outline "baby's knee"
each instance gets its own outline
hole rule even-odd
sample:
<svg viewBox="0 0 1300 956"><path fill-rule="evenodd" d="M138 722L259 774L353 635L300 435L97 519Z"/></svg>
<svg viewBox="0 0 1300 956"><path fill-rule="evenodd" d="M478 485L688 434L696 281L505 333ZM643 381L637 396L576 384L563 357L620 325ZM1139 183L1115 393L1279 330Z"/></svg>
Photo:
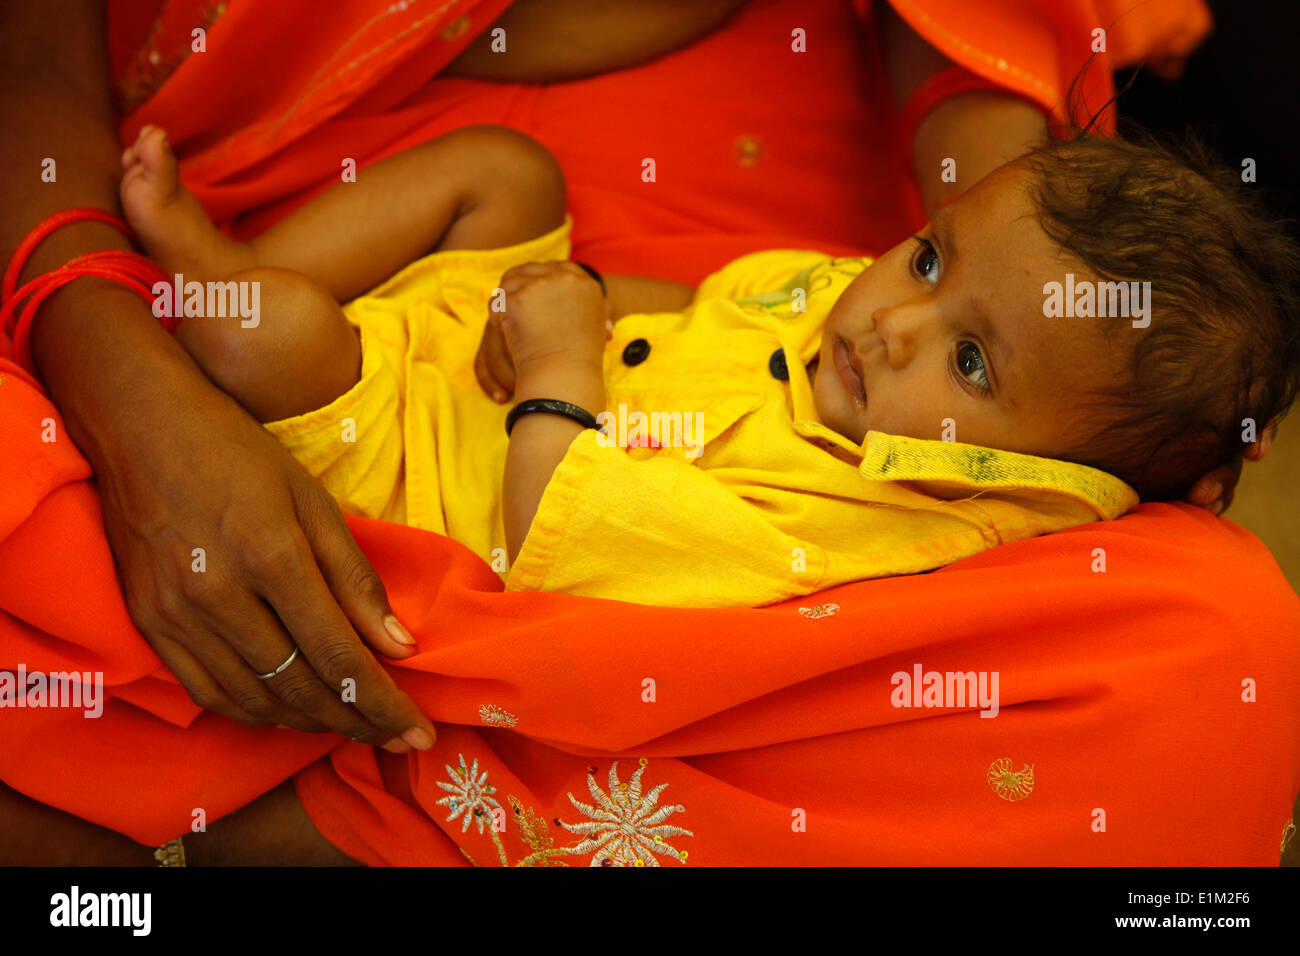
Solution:
<svg viewBox="0 0 1300 956"><path fill-rule="evenodd" d="M473 235L474 248L495 248L516 244L552 231L563 223L566 209L566 187L562 168L548 149L532 138L504 126L480 125L459 130L456 134L476 172L467 211L463 219L457 223L463 236ZM460 242L467 247L468 238Z"/></svg>
<svg viewBox="0 0 1300 956"><path fill-rule="evenodd" d="M360 347L356 336L329 292L306 276L293 270L259 267L234 273L222 283L228 290L232 285L245 307L227 314L184 319L176 334L209 378L264 422L293 416L327 404L357 381L360 364Z"/></svg>

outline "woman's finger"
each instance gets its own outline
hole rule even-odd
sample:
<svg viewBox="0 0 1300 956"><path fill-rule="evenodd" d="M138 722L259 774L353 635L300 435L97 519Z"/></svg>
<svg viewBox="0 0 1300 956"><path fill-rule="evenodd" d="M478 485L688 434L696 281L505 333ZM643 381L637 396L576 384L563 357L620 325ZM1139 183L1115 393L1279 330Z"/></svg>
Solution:
<svg viewBox="0 0 1300 956"><path fill-rule="evenodd" d="M1217 500L1221 493L1221 482L1219 476L1221 470L1217 469L1215 471L1207 474L1201 478L1189 489L1184 498L1187 502L1200 507L1209 507Z"/></svg>
<svg viewBox="0 0 1300 956"><path fill-rule="evenodd" d="M249 675L253 680L263 682L269 690L277 696L289 699L298 698L302 688L318 682L318 677L299 652L295 655L291 653L287 664L281 671L279 665L262 676ZM411 749L411 745L396 737L385 740L367 739L366 735L360 734L351 738L355 741L372 743L395 754L408 753Z"/></svg>
<svg viewBox="0 0 1300 956"><path fill-rule="evenodd" d="M292 681L279 681L262 676L273 674L286 662L295 659L296 640L267 605L251 593L232 595L231 603L222 608L222 617L210 623L213 632L228 644L238 662L232 666L225 661L208 663L208 668L220 681L251 688L249 700L240 704L260 710L267 707L266 697L273 698L276 708L297 715L294 719L275 721L297 728L306 720L354 739L380 744L398 735L376 727L346 701L348 687L341 682L329 688L309 668L295 672ZM304 656L300 649L296 657Z"/></svg>
<svg viewBox="0 0 1300 956"><path fill-rule="evenodd" d="M190 658L190 662L182 662L196 686L206 686L211 692L212 686L250 719L241 722L260 726L279 725L309 733L320 733L329 730L327 726L286 706L273 691L257 678L244 660L224 641L196 622L189 622L186 632L189 648L183 650L175 639L169 639ZM215 709L201 704L206 709Z"/></svg>
<svg viewBox="0 0 1300 956"><path fill-rule="evenodd" d="M301 526L327 585L358 634L370 648L390 658L401 659L411 656L416 650L415 640L391 608L384 584L354 540L338 505L318 484L313 481L293 489L295 504Z"/></svg>
<svg viewBox="0 0 1300 956"><path fill-rule="evenodd" d="M1213 510L1215 505L1224 505L1225 501L1231 499L1231 493L1237 482L1242 468L1242 458L1238 458L1209 472L1196 482L1184 497L1187 502Z"/></svg>
<svg viewBox="0 0 1300 956"><path fill-rule="evenodd" d="M149 637L150 644L168 669L186 690L190 698L197 706L247 726L265 726L274 722L254 715L241 708L200 662L189 651L173 638L154 632Z"/></svg>
<svg viewBox="0 0 1300 956"><path fill-rule="evenodd" d="M418 749L428 749L434 741L434 725L396 684L361 641L326 583L306 538L296 544L258 557L253 582L290 635L289 654L296 644L311 669L286 669L287 678L271 681L274 690L286 703L354 739L380 745L397 736ZM344 542L319 533L315 546L327 554L335 548L357 547L346 532ZM261 661L274 670L281 662ZM349 602L365 599L353 594ZM265 648L269 644L263 639L258 646ZM326 564L340 559L326 557Z"/></svg>

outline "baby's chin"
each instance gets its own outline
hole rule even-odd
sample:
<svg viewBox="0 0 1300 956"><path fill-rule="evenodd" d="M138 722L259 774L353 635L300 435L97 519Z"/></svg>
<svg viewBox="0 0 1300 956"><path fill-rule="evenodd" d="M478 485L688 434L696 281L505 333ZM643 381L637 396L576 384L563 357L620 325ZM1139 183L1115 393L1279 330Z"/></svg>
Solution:
<svg viewBox="0 0 1300 956"><path fill-rule="evenodd" d="M860 421L855 411L848 406L846 397L838 394L826 396L828 382L820 381L824 368L824 363L819 363L819 367L813 381L813 398L818 420L824 426L858 444L864 440L869 427ZM835 372L832 366L830 374L834 376Z"/></svg>

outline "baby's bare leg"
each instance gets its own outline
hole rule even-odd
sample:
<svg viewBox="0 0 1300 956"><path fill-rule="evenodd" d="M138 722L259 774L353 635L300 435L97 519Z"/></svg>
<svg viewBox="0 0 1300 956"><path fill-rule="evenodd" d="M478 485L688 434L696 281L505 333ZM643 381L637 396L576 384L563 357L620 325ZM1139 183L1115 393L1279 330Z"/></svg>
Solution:
<svg viewBox="0 0 1300 956"><path fill-rule="evenodd" d="M120 191L125 213L148 253L169 273L180 273L187 282L229 281L257 283L264 321L246 328L238 318L184 318L177 336L211 380L266 423L323 406L356 383L360 366L359 343L336 305L368 290L414 260L432 251L495 248L521 243L558 227L564 221L565 189L561 171L550 153L526 136L502 127L480 126L458 130L364 168L355 183L339 184L309 202L250 243L234 242L218 231L195 197L179 182L177 161L161 129L146 128L122 157L126 171Z"/></svg>
<svg viewBox="0 0 1300 956"><path fill-rule="evenodd" d="M414 260L436 250L489 249L513 245L544 234L564 221L565 189L561 168L545 148L522 134L503 127L477 126L460 129L367 166L358 172L355 182L339 182L248 243L234 242L218 231L193 195L179 183L177 163L162 130L148 127L122 157L126 170L121 189L122 207L148 253L168 271L203 281L255 266L291 269L311 277L341 303L366 292Z"/></svg>
<svg viewBox="0 0 1300 956"><path fill-rule="evenodd" d="M459 129L359 169L355 182L335 184L251 241L258 263L294 269L314 278L342 302L368 291L404 267L431 252L458 249L493 249L512 245L546 234L565 221L565 185L559 165L545 148L521 133L499 126L476 126Z"/></svg>
<svg viewBox="0 0 1300 956"><path fill-rule="evenodd" d="M186 280L206 281L257 265L255 254L248 244L233 241L219 231L193 194L180 183L178 164L163 130L147 125L122 155L124 174L119 191L125 216L148 254L169 274L182 274Z"/></svg>
<svg viewBox="0 0 1300 956"><path fill-rule="evenodd" d="M361 359L359 338L330 294L306 276L286 269L252 268L230 275L226 281L249 283L243 299L250 302L254 293L259 306L256 324L246 327L241 317L192 317L181 320L176 336L211 381L264 423L298 415L325 405L349 389L359 379Z"/></svg>

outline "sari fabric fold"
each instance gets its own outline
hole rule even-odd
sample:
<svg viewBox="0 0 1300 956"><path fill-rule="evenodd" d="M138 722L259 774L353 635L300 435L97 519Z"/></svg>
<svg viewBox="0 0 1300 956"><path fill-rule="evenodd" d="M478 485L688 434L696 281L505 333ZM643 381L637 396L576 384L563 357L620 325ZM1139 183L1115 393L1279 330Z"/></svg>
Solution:
<svg viewBox="0 0 1300 956"><path fill-rule="evenodd" d="M155 844L187 831L199 812L213 822L295 772L300 798L323 834L365 863L585 864L1056 863L1274 863L1300 770L1293 742L1300 730L1300 675L1294 648L1300 605L1260 542L1238 527L1187 505L1146 504L1122 519L999 547L930 574L849 585L759 610L686 611L551 594L504 593L498 576L468 550L446 537L365 519L348 520L421 650L390 670L437 723L440 739L431 752L396 757L336 737L244 728L196 710L127 620L99 524L98 503L69 446L31 442L6 461L12 474L35 462L70 466L0 546L0 669L101 671L111 696L98 719L71 708L4 708L0 779L33 797ZM5 388L34 390L5 363Z"/></svg>

